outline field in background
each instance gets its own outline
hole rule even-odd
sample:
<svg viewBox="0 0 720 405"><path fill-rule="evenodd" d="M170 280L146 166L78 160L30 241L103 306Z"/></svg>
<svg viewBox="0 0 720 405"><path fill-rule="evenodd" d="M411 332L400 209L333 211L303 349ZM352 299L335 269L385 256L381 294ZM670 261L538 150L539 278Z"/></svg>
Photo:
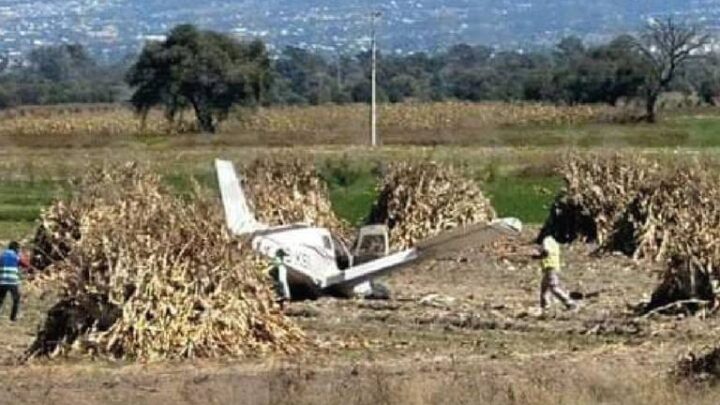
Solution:
<svg viewBox="0 0 720 405"><path fill-rule="evenodd" d="M501 216L516 216L529 223L542 223L549 203L562 183L551 170L564 151L571 149L615 150L632 148L643 153L671 154L676 147L686 151L696 150L712 156L712 148L720 146L720 114L709 108L668 112L658 125L623 123L629 113L603 106L556 107L531 104L469 103L387 105L381 107L379 129L385 147L375 152L365 147L367 135L367 107L360 105L309 107L267 108L255 112L235 111L220 133L212 136L186 133L194 128L187 116L176 133L171 134L159 111L152 112L143 128L137 117L126 107L114 105L43 107L0 112L0 240L26 236L32 231L39 213L63 187L65 181L84 172L92 164L137 160L154 167L180 192L188 188L191 176L214 188L211 160L220 155L240 163L270 153L314 159L328 181L334 206L340 215L355 224L361 222L375 198L376 176L372 171L381 162L405 159L432 159L459 165L482 183Z"/></svg>
<svg viewBox="0 0 720 405"><path fill-rule="evenodd" d="M508 259L477 249L465 261L445 260L391 276L387 281L399 299L387 302L324 300L290 305L294 317L309 334L331 344L351 343L307 358L272 360L272 365L254 363L143 365L72 362L15 368L9 356L23 351L52 299L28 287L24 318L14 326L5 321L7 306L0 316L0 324L6 331L6 349L0 374L13 381L9 393L44 404L52 397L73 404L130 396L132 403L232 402L268 392L274 403L315 403L333 400L357 403L406 403L430 397L428 402L534 404L718 403L718 392L669 382L667 372L680 355L717 341L718 319L677 318L637 319L628 308L643 299L658 282L650 269L623 257L591 257L582 245L567 249L567 285L575 291L598 292L577 315L561 312L539 319L529 312L536 304L537 268L519 256ZM516 216L531 224L541 224L562 181L553 170L568 151L618 152L649 155L668 161L698 159L720 169L720 113L711 109L671 112L658 125L622 124L604 107L575 107L583 119L553 118L576 110L535 106L442 104L431 106L394 106L396 117L383 110L380 132L385 145L375 150L362 145L367 134L366 112L362 106L268 109L255 116L232 117L221 133L212 137L194 134L166 134L157 112L143 131L132 113L114 106L64 107L0 113L0 241L31 236L40 212L54 197L70 192L66 180L84 174L90 166L137 161L161 173L167 184L181 194L188 191L194 178L216 194L212 160L221 156L241 164L269 154L313 160L328 183L335 211L353 224L361 223L375 198L379 164L400 160L433 160L456 165L479 181L501 216ZM522 239L529 244L538 228L530 225Z"/></svg>
<svg viewBox="0 0 720 405"><path fill-rule="evenodd" d="M380 140L384 145L504 147L552 147L569 145L582 148L603 147L701 147L720 146L720 139L714 135L720 128L720 118L713 108L666 111L662 122L654 125L634 122L635 111L604 106L576 106L560 107L535 104L469 103L381 105L379 115ZM264 108L256 111L235 110L216 135L197 135L191 114L187 114L171 129L160 111L153 111L144 123L128 108L120 105L29 107L0 112L0 147L53 148L126 148L139 146L158 149L187 148L210 145L266 147L368 145L368 108L363 105Z"/></svg>
<svg viewBox="0 0 720 405"><path fill-rule="evenodd" d="M378 129L389 132L389 143L417 143L421 141L430 144L462 141L460 133L467 130L508 126L526 126L573 125L592 122L609 122L621 119L621 111L605 106L586 105L565 107L537 104L475 103L445 102L428 104L384 104L379 107ZM0 137L17 139L37 137L84 137L105 138L135 136L154 136L192 132L196 130L193 113L188 112L180 117L172 126L167 123L161 111L152 111L143 123L129 107L119 105L97 105L89 106L25 107L0 113ZM239 143L262 145L313 144L351 144L364 143L358 133L368 134L368 107L360 104L337 106L273 107L254 110L236 109L221 126L220 133L234 135ZM423 138L403 139L403 135L409 132L422 134Z"/></svg>
<svg viewBox="0 0 720 405"><path fill-rule="evenodd" d="M562 183L549 169L554 161L551 156L535 152L519 153L472 150L455 151L451 149L419 148L387 149L377 153L367 149L359 149L354 153L332 148L314 150L304 149L284 150L272 152L291 157L304 156L314 160L323 177L327 181L334 209L343 218L356 226L362 223L376 199L379 180L376 168L381 163L395 160L430 159L457 165L479 181L501 216L519 216L524 222L539 223L543 221L549 204ZM120 163L132 159L141 161L162 173L167 184L179 193L188 192L193 178L213 192L217 191L212 165L212 160L220 155L241 164L268 153L259 149L241 150L236 153L210 148L172 159L166 158L166 152L155 151L112 153L108 150L99 150L89 155L71 150L58 157L52 150L36 153L39 165L26 165L16 172L12 167L14 163L21 164L22 159L8 156L0 166L0 241L25 238L32 235L42 208L50 204L51 200L68 192L68 180L83 173L91 166L108 162Z"/></svg>

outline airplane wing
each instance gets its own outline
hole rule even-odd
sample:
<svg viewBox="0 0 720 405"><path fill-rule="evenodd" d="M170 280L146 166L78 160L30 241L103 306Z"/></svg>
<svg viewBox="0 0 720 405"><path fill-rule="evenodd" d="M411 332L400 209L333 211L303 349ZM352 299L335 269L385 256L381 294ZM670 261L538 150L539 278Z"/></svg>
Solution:
<svg viewBox="0 0 720 405"><path fill-rule="evenodd" d="M356 266L350 268L341 273L328 278L325 282L325 287L340 286L354 286L414 263L420 257L418 249L410 249L396 253Z"/></svg>
<svg viewBox="0 0 720 405"><path fill-rule="evenodd" d="M337 286L353 286L399 269L425 261L452 254L470 247L483 245L491 243L506 235L518 235L519 231L508 227L504 221L497 221L490 224L477 224L458 228L441 234L420 243L414 248L389 255L348 269L341 274L335 275L325 281L325 287Z"/></svg>
<svg viewBox="0 0 720 405"><path fill-rule="evenodd" d="M258 222L249 207L232 162L221 160L216 160L215 163L217 176L223 204L225 212L226 222L229 229L234 235L242 235L252 233L267 228L267 226Z"/></svg>

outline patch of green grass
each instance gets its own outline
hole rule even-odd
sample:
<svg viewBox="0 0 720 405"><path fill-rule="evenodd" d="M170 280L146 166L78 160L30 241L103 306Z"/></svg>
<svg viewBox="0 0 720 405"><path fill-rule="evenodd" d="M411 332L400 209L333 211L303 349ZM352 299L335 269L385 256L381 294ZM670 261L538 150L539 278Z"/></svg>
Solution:
<svg viewBox="0 0 720 405"><path fill-rule="evenodd" d="M687 116L679 117L670 121L670 122L678 131L683 130L689 134L689 146L696 147L716 147L720 146L720 116L710 115L702 115L700 116Z"/></svg>
<svg viewBox="0 0 720 405"><path fill-rule="evenodd" d="M333 209L338 216L353 225L361 225L368 216L373 205L377 199L378 193L377 186L379 180L370 162L363 162L351 161L346 155L336 160L327 160L318 167L322 177L327 182L330 194L330 198Z"/></svg>
<svg viewBox="0 0 720 405"><path fill-rule="evenodd" d="M0 204L0 221L15 221L32 222L38 218L44 205L32 204L34 205L16 205Z"/></svg>
<svg viewBox="0 0 720 405"><path fill-rule="evenodd" d="M526 223L539 224L545 221L550 206L555 196L562 185L562 180L556 177L527 177L516 175L496 177L492 181L485 183L483 189L487 194L500 217L516 217Z"/></svg>
<svg viewBox="0 0 720 405"><path fill-rule="evenodd" d="M562 186L562 182L560 178L542 173L528 175L526 172L506 172L499 170L489 177L485 172L481 173L486 180L482 187L500 216L505 217L510 216L520 218L524 223L539 224L545 221L551 203ZM325 178L328 182L333 208L340 217L355 225L361 224L368 214L378 196L377 191L378 178L369 167L360 168L344 163L333 162L322 170ZM328 170L335 174L329 175Z"/></svg>
<svg viewBox="0 0 720 405"><path fill-rule="evenodd" d="M697 115L671 115L663 117L656 124L638 123L591 123L578 125L525 127L508 126L495 130L492 136L477 140L478 144L489 146L522 147L541 147L572 146L584 148L607 147L668 148L695 148L720 147L720 115L704 113Z"/></svg>
<svg viewBox="0 0 720 405"><path fill-rule="evenodd" d="M132 138L131 142L137 145L141 145L143 148L157 150L163 150L168 148L171 144L170 139L167 135L163 135L155 134L147 133L149 134L141 134L136 136Z"/></svg>
<svg viewBox="0 0 720 405"><path fill-rule="evenodd" d="M354 225L361 225L367 217L378 196L377 187L378 180L376 176L368 171L361 174L351 182L343 184L333 183L329 183L330 197L333 209L338 216L343 219Z"/></svg>
<svg viewBox="0 0 720 405"><path fill-rule="evenodd" d="M0 241L19 240L31 235L38 223L34 221L20 221L8 220L10 221L0 220Z"/></svg>
<svg viewBox="0 0 720 405"><path fill-rule="evenodd" d="M42 209L50 204L55 196L62 192L61 184L54 181L0 181L0 239L4 240L15 239L21 239L31 234L36 224Z"/></svg>
<svg viewBox="0 0 720 405"><path fill-rule="evenodd" d="M167 174L162 177L164 183L169 186L170 190L176 192L179 196L188 197L193 193L193 182L196 182L204 189L210 190L207 192L213 192L218 193L219 191L215 173L211 172L204 172L191 174L185 173Z"/></svg>

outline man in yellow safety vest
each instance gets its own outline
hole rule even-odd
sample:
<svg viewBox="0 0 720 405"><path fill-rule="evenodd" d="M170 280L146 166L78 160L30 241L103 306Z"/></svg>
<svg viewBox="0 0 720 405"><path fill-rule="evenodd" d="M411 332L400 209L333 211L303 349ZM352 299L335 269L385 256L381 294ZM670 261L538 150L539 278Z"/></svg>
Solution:
<svg viewBox="0 0 720 405"><path fill-rule="evenodd" d="M552 236L548 236L543 239L539 255L537 256L541 259L542 275L540 301L540 305L543 312L547 309L553 296L562 302L568 310L573 310L577 308L577 303L571 299L567 292L563 288L559 276L561 270L560 249L560 245Z"/></svg>

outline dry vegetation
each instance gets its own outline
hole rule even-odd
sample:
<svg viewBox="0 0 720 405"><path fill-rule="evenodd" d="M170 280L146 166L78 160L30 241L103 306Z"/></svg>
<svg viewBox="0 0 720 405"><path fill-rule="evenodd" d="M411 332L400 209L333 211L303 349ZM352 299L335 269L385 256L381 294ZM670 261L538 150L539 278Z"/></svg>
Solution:
<svg viewBox="0 0 720 405"><path fill-rule="evenodd" d="M472 224L488 222L494 218L495 212L490 203L485 197L476 182L463 176L461 172L451 167L432 162L423 162L418 164L406 163L392 164L385 169L378 199L369 217L369 223L386 223L390 230L391 246L400 249L413 246L419 241L457 227Z"/></svg>
<svg viewBox="0 0 720 405"><path fill-rule="evenodd" d="M617 110L603 106L556 106L535 104L479 103L446 102L431 104L390 104L381 106L379 114L379 128L384 131L397 132L418 132L433 135L446 134L463 129L513 126L562 125L612 121L619 114ZM116 137L191 132L196 130L191 113L186 114L171 125L165 119L161 112L153 111L143 123L129 108L111 105L101 106L93 107L25 108L7 111L0 115L0 137L10 138L37 137L77 137L81 136ZM367 127L367 106L356 104L343 106L296 107L279 107L265 108L255 111L238 110L223 125L221 132L228 134L246 134L248 143L252 141L250 134L262 135L264 142L288 143L288 139L276 138L272 135L291 135L299 137L299 141L319 143L358 143L357 131Z"/></svg>
<svg viewBox="0 0 720 405"><path fill-rule="evenodd" d="M225 229L221 212L214 199L205 201L197 197L188 202L173 196L162 186L158 177L129 164L122 169L97 171L87 176L73 201L62 204L76 209L50 209L45 224L62 223L78 227L69 233L66 225L45 229L52 236L42 239L58 246L64 257L51 263L39 279L56 278L60 285L62 300L52 308L28 355L35 356L65 353L91 353L109 357L147 360L202 357L237 357L269 352L297 352L304 344L303 334L277 309L261 263L254 259L247 248L232 239ZM69 221L57 219L58 215L73 217Z"/></svg>
<svg viewBox="0 0 720 405"><path fill-rule="evenodd" d="M35 238L34 264L38 270L35 285L42 288L50 279L60 283L62 300L51 309L44 326L27 354L34 356L79 352L119 358L151 360L166 358L211 357L236 357L270 351L295 352L303 345L302 335L275 310L262 266L241 243L239 252L225 229L216 201L200 199L198 190L187 201L170 195L158 178L132 164L114 171L96 170L76 183L74 197L56 203L46 211ZM389 168L381 197L371 218L372 222L385 222L390 224L393 248L408 247L425 238L462 225L489 221L495 213L474 181L465 178L455 170L435 163L426 162L419 164L394 164ZM331 209L326 186L312 163L300 160L260 159L247 166L243 172L247 188L260 220L270 224L312 223L348 234L348 225L337 218Z"/></svg>
<svg viewBox="0 0 720 405"><path fill-rule="evenodd" d="M566 107L536 104L482 103L443 102L439 103L405 104L383 104L379 111L379 128L385 130L422 131L432 131L458 129L471 122L478 126L494 126L513 125L518 126L541 125L563 125L602 121L609 121L618 113L613 109L602 106L579 105ZM346 125L351 122L366 125L363 112L368 108L362 105L340 106L298 107L264 109L238 123L239 128L248 131L278 132L283 133L311 132Z"/></svg>
<svg viewBox="0 0 720 405"><path fill-rule="evenodd" d="M276 156L259 159L248 165L241 171L250 202L259 221L271 225L285 225L297 223L304 223L326 227L344 235L349 234L349 224L337 217L331 206L327 185L321 177L312 161L295 157L280 158Z"/></svg>
<svg viewBox="0 0 720 405"><path fill-rule="evenodd" d="M107 106L103 108L99 106L95 108L82 107L21 109L16 111L8 111L4 112L0 121L2 125L0 136L11 137L75 137L82 136L115 137L149 134L164 134L174 129L167 123L160 112L154 112L148 116L144 123L130 109L117 106ZM181 131L186 124L179 127Z"/></svg>
<svg viewBox="0 0 720 405"><path fill-rule="evenodd" d="M717 231L720 227L720 181L717 174L696 163L665 165L631 156L594 156L589 158L570 157L562 170L566 178L566 186L557 199L541 235L550 234L563 241L583 240L598 243L600 249L606 251L621 251L637 260L646 259L667 264L664 281L655 292L646 310L652 310L676 301L695 299L715 301L710 279L720 279L720 235Z"/></svg>
<svg viewBox="0 0 720 405"><path fill-rule="evenodd" d="M613 233L618 220L641 187L647 185L660 169L658 164L640 157L635 160L619 155L608 156L602 155L593 155L587 156L571 155L566 157L562 166L558 169L565 182L565 187L558 196L552 207L543 233L550 232L558 241L569 242L580 239L586 242L596 242L601 245L606 244Z"/></svg>
<svg viewBox="0 0 720 405"><path fill-rule="evenodd" d="M287 319L275 306L260 264L250 259L224 232L217 199L171 197L153 175L137 173L126 177L96 171L75 196L52 206L43 217L47 232L37 233L39 265L58 275L66 293L52 309L31 354L93 354L108 358L147 359L199 357L219 358L306 350L306 338L320 343L321 350L312 345L309 354L282 358L298 368L259 370L242 362L233 368L191 364L186 370L148 369L133 378L136 369L109 370L94 364L81 371L66 362L56 362L52 372L32 367L0 370L0 374L19 382L8 389L41 403L49 398L96 398L98 403L131 395L139 403L176 401L206 403L208 398L266 398L267 392L252 396L258 384L266 384L272 403L340 401L351 403L645 403L717 403L716 392L676 385L664 376L688 343L713 345L718 318L643 317L630 310L658 283L654 275L642 270L657 266L616 256L594 257L581 245L567 249L565 279L574 292L586 293L582 312L537 319L529 311L536 303L536 265L516 255L530 240L479 248L394 275L388 281L399 299L384 303L327 300L290 304ZM693 274L715 274L720 263L719 181L700 165L682 171L648 156L573 157L563 171L568 184L547 231L572 239L595 240L606 250L622 250L638 258L659 259L671 283L688 285ZM392 234L394 246L406 246L440 230L468 221L491 219L493 211L477 185L443 165L390 165L382 199L385 218L403 218ZM481 128L523 125L528 127L612 120L613 111L602 107L551 107L528 105L444 103L432 106L412 105L384 106L381 121L387 143L428 143L446 136L477 136ZM347 153L348 148L305 148L306 155L261 160L246 166L251 197L261 218L270 223L305 221L343 230L347 225L335 217L327 200L327 189L309 162ZM13 179L33 172L62 179L84 170L89 162L141 159L164 173L208 174L211 160L222 153L240 164L268 154L265 149L225 148L225 144L188 148L173 142L171 150L146 148L66 150L59 160L57 151L46 149L29 159L24 148L3 151L0 176ZM223 129L225 135L243 137L242 144L355 143L366 130L365 106L262 109L255 115L233 116ZM119 137L169 131L160 113L154 112L143 133L135 116L123 108L98 106L96 110L70 109L5 113L0 122L0 139L34 137L47 146L50 133L57 137ZM387 148L372 153L360 148L348 149L361 162L415 160L426 155L443 162L470 162L479 178L530 167L543 168L559 159L555 151L464 148ZM6 324L13 347L27 348L27 335L35 331L38 315L31 315L22 328ZM682 364L687 374L716 373L717 351ZM32 295L29 284L27 311L47 311Z"/></svg>

